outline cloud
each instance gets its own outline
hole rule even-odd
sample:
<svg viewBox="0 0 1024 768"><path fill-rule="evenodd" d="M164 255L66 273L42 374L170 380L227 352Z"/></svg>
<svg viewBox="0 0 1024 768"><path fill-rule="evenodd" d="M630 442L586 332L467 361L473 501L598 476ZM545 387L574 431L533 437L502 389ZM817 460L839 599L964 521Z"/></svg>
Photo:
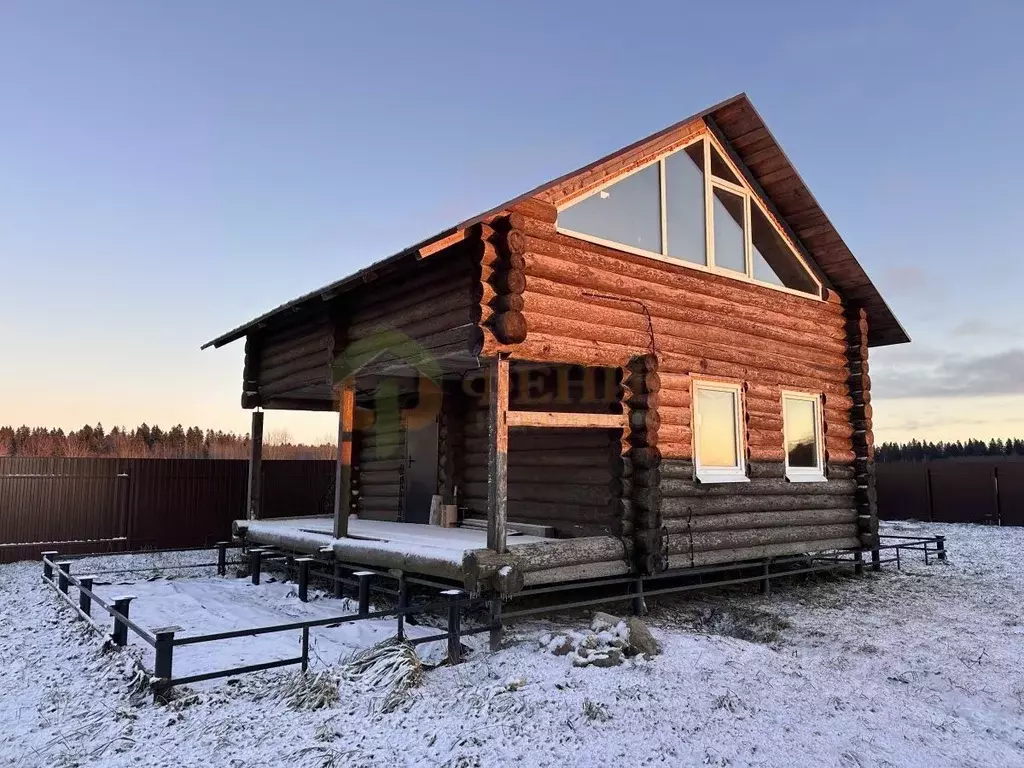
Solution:
<svg viewBox="0 0 1024 768"><path fill-rule="evenodd" d="M987 337L1012 335L1020 332L1019 330L1009 325L997 324L981 319L971 319L960 323L952 328L950 332L951 336L964 337L975 337L982 336Z"/></svg>
<svg viewBox="0 0 1024 768"><path fill-rule="evenodd" d="M1024 350L1012 349L992 354L980 355L933 355L930 360L916 360L908 365L894 365L874 376L873 387L877 396L891 398L936 397L973 397L991 395L1024 394Z"/></svg>

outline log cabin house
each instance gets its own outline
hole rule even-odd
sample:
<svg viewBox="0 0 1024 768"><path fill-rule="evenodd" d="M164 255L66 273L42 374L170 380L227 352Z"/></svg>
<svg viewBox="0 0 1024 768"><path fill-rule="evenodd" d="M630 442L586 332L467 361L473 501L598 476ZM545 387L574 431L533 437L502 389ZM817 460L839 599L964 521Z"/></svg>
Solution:
<svg viewBox="0 0 1024 768"><path fill-rule="evenodd" d="M254 410L249 511L235 529L248 542L299 552L331 552L338 561L426 574L461 583L474 592L512 594L524 587L835 550L878 553L868 348L910 340L746 96L742 94L246 323L206 344L216 348L245 338L242 407ZM263 411L282 409L339 412L339 453L333 517L260 520L259 488ZM428 525L435 497L458 513L458 527Z"/></svg>

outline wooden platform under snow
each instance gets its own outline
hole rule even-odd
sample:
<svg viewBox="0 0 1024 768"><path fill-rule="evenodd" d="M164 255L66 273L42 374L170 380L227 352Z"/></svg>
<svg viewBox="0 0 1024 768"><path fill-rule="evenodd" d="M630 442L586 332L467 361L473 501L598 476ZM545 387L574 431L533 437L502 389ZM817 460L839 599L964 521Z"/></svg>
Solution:
<svg viewBox="0 0 1024 768"><path fill-rule="evenodd" d="M348 537L333 538L333 517L319 516L254 521L238 520L234 522L234 532L249 544L273 546L290 551L317 554L329 547L337 561L378 568L391 568L448 579L464 584L471 591L515 592L526 586L625 574L630 570L627 550L621 539L611 536L555 539L508 532L508 553L500 556L486 547L487 531L470 528L445 528L419 524L362 520L354 516L348 521Z"/></svg>

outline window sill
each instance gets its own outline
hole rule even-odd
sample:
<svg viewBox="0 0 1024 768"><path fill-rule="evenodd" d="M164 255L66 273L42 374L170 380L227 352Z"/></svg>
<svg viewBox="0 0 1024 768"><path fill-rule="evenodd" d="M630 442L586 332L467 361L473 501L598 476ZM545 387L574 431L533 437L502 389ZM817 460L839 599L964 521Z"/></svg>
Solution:
<svg viewBox="0 0 1024 768"><path fill-rule="evenodd" d="M695 474L696 480L703 484L711 484L734 483L750 482L750 478L744 473L735 472L733 473L716 473L698 470Z"/></svg>
<svg viewBox="0 0 1024 768"><path fill-rule="evenodd" d="M819 472L807 473L797 473L787 472L786 477L787 481L794 483L809 483L813 482L824 483L828 481L825 475Z"/></svg>

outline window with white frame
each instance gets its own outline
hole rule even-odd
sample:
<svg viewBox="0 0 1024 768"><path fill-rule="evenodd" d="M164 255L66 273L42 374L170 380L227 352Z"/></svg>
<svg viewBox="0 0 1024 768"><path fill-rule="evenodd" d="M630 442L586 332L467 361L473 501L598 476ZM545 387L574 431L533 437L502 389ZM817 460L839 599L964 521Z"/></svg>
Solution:
<svg viewBox="0 0 1024 768"><path fill-rule="evenodd" d="M823 457L821 407L820 396L804 393L784 392L782 397L786 462L786 478L794 482L825 482Z"/></svg>
<svg viewBox="0 0 1024 768"><path fill-rule="evenodd" d="M747 481L743 443L741 386L737 384L707 381L695 381L693 387L694 464L696 477L702 482L740 482Z"/></svg>
<svg viewBox="0 0 1024 768"><path fill-rule="evenodd" d="M686 146L610 182L561 208L556 226L564 233L611 247L820 298L821 285L751 189L741 179L741 175L712 138L702 137Z"/></svg>

